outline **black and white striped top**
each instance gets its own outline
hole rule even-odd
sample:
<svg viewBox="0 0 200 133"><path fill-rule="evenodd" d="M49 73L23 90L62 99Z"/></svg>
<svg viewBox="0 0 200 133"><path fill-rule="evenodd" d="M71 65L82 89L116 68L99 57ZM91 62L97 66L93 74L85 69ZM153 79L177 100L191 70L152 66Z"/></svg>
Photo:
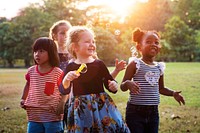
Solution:
<svg viewBox="0 0 200 133"><path fill-rule="evenodd" d="M145 63L140 59L135 58L134 61L135 63L136 61L136 67L137 69L135 74L133 77L133 79L134 81L139 83L139 85L140 89L141 89L139 94L135 94L131 93L129 99L129 103L137 105L157 105L160 103L159 88L159 79L161 75L162 75L164 71L165 65L163 62L157 62L153 63L156 65L149 65Z"/></svg>

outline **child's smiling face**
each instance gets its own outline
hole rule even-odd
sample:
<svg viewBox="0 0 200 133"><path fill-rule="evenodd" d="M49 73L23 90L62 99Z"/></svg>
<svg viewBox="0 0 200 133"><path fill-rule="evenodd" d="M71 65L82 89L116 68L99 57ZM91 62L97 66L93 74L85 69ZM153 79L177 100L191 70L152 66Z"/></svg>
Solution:
<svg viewBox="0 0 200 133"><path fill-rule="evenodd" d="M147 56L154 57L159 53L161 47L160 43L160 39L158 35L156 33L152 32L147 32L143 37L141 42L140 51L141 51L143 56Z"/></svg>
<svg viewBox="0 0 200 133"><path fill-rule="evenodd" d="M95 51L96 51L96 47L94 39L94 37L90 32L86 31L85 31L81 33L80 34L80 41L79 39L78 44L77 55L78 53L81 54L83 56L90 56L94 55Z"/></svg>

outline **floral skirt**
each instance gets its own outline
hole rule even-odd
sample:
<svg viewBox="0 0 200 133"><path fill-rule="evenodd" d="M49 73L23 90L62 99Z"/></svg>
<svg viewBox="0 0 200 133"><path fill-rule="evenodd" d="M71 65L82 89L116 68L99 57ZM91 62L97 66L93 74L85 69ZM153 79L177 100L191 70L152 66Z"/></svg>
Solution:
<svg viewBox="0 0 200 133"><path fill-rule="evenodd" d="M67 132L72 133L130 133L130 132L119 111L114 103L112 99L106 92L103 92L99 94L91 94L79 96L72 97L69 101L68 115L67 118Z"/></svg>

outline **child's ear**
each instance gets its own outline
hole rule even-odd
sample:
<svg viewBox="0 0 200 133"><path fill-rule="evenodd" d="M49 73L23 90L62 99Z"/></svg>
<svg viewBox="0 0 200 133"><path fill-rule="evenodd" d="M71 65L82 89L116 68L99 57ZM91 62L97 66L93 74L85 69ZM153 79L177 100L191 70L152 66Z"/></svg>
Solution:
<svg viewBox="0 0 200 133"><path fill-rule="evenodd" d="M74 43L72 43L72 50L76 53L78 50L78 45L77 45Z"/></svg>
<svg viewBox="0 0 200 133"><path fill-rule="evenodd" d="M139 43L137 46L136 44L136 48L139 52L141 49L141 45Z"/></svg>
<svg viewBox="0 0 200 133"><path fill-rule="evenodd" d="M55 34L53 34L52 38L53 40L57 40L57 35Z"/></svg>

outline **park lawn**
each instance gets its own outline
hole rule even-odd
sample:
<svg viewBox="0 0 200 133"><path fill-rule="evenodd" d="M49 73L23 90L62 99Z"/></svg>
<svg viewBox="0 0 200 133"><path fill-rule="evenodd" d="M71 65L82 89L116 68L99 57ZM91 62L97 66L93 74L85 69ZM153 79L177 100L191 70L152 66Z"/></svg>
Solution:
<svg viewBox="0 0 200 133"><path fill-rule="evenodd" d="M161 101L159 106L160 116L160 122L159 133L172 133L189 132L193 133L200 132L200 86L200 63L166 63L165 78L164 77L165 82L165 86L169 87L169 88L182 91L182 95L184 95L186 102L186 106L181 106L171 97L161 96ZM0 132L11 133L15 132L16 133L25 133L27 125L26 112L19 107L20 98L22 93L25 82L24 76L27 70L28 69L2 69L1 67L0 72L0 118ZM125 118L125 113L126 103L129 96L128 92L123 92L119 90L117 94L111 94L109 93L114 100L118 108ZM123 70L117 77L116 79L118 82L120 84L124 74ZM114 67L109 67L110 72Z"/></svg>

